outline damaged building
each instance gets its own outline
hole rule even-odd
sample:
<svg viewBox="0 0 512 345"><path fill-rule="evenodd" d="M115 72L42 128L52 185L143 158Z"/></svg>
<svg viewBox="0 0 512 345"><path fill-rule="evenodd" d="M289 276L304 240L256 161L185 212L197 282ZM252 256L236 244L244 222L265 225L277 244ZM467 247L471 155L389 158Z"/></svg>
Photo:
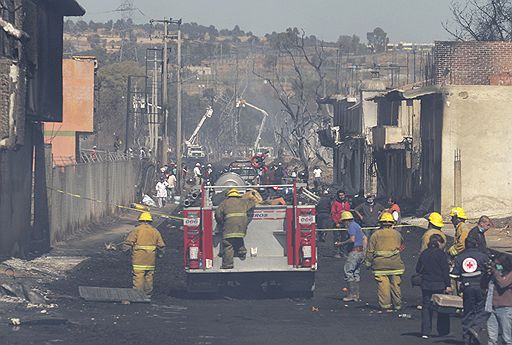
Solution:
<svg viewBox="0 0 512 345"><path fill-rule="evenodd" d="M0 256L23 255L30 250L43 248L48 245L48 212L46 202L45 159L42 122L62 122L62 63L63 41L63 16L81 16L86 12L75 0L4 0L1 7L0 31L0 214L2 221L0 232Z"/></svg>
<svg viewBox="0 0 512 345"><path fill-rule="evenodd" d="M334 175L333 182L337 187L352 195L362 192L375 194L377 190L377 177L372 153L373 147L372 127L377 126L377 105L370 99L386 90L386 84L380 80L378 71L373 71L372 79L365 81L360 85L358 97L339 95L334 95L321 100L320 103L331 105L333 109L333 116L332 127L319 133L322 145L333 149L333 163Z"/></svg>
<svg viewBox="0 0 512 345"><path fill-rule="evenodd" d="M373 130L373 149L378 175L378 195L393 195L402 200L408 199L417 203L417 214L423 214L429 211L440 211L446 215L453 206L463 206L470 217L477 217L484 213L493 216L508 215L512 207L512 183L509 177L512 170L512 159L509 153L512 149L512 144L507 134L512 130L512 61L512 42L436 42L434 50L433 85L405 90L391 90L372 98L377 104L378 124Z"/></svg>

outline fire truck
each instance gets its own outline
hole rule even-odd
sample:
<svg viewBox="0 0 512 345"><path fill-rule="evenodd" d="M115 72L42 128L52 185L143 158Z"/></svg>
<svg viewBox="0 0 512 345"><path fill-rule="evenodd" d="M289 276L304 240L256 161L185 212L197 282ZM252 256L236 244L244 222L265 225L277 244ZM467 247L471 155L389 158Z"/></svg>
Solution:
<svg viewBox="0 0 512 345"><path fill-rule="evenodd" d="M308 297L312 296L315 284L315 273L317 266L315 207L310 205L300 205L298 191L302 186L298 183L287 185L242 186L238 185L202 186L201 205L184 209L184 265L187 277L188 292L217 292L223 286L249 285L253 288L273 286L287 293ZM248 253L244 260L235 257L234 269L221 269L220 245L222 241L221 225L216 223L214 215L216 207L214 200L223 195L226 190L235 186L243 194L249 189L286 189L293 192L293 201L286 205L271 205L259 204L248 213L249 224L244 242Z"/></svg>

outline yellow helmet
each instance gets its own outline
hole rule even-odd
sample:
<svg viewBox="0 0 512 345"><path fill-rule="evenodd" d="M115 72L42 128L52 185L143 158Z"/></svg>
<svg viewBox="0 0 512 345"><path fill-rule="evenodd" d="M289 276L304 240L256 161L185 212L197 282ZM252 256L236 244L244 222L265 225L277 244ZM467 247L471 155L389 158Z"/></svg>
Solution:
<svg viewBox="0 0 512 345"><path fill-rule="evenodd" d="M347 211L343 211L345 212L342 212L341 217L341 221L349 220L353 220L354 218L351 212Z"/></svg>
<svg viewBox="0 0 512 345"><path fill-rule="evenodd" d="M456 216L459 218L467 220L467 217L463 208L459 207L455 207L451 209L450 215L451 217Z"/></svg>
<svg viewBox="0 0 512 345"><path fill-rule="evenodd" d="M232 188L225 194L229 197L240 197L241 195L237 189L236 188Z"/></svg>
<svg viewBox="0 0 512 345"><path fill-rule="evenodd" d="M395 220L392 214L388 212L384 212L380 215L379 222L385 222L394 223L395 221Z"/></svg>
<svg viewBox="0 0 512 345"><path fill-rule="evenodd" d="M149 212L144 212L142 213L141 213L138 219L140 221L144 221L151 222L153 221L152 216Z"/></svg>
<svg viewBox="0 0 512 345"><path fill-rule="evenodd" d="M444 226L443 218L442 218L441 214L440 214L436 212L433 212L429 215L428 220L429 222L435 226L440 228Z"/></svg>

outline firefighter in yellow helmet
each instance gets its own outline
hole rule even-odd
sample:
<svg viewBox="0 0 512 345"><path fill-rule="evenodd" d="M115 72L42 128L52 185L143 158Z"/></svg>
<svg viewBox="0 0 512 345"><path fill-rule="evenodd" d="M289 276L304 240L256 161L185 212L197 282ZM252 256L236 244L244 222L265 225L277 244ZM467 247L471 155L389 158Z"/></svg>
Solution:
<svg viewBox="0 0 512 345"><path fill-rule="evenodd" d="M131 250L132 258L133 288L142 290L150 296L153 289L153 281L157 251L162 255L165 249L165 244L159 231L152 226L152 215L148 212L142 212L138 219L140 223L134 230L130 232L123 244L123 251L127 252Z"/></svg>
<svg viewBox="0 0 512 345"><path fill-rule="evenodd" d="M400 290L401 277L405 269L400 253L403 248L403 239L399 232L393 228L394 220L393 216L387 212L383 212L379 218L380 228L370 238L365 260L366 266L371 268L378 286L377 288L378 300L380 308L387 311L397 310L401 310L401 288Z"/></svg>
<svg viewBox="0 0 512 345"><path fill-rule="evenodd" d="M222 224L223 231L222 250L222 269L230 269L234 268L234 259L235 253L241 260L245 259L247 252L244 243L244 238L247 231L248 221L247 212L257 204L253 198L242 198L240 192L235 188L231 188L226 194L227 198L219 205L215 212L215 218L218 224Z"/></svg>
<svg viewBox="0 0 512 345"><path fill-rule="evenodd" d="M448 251L451 256L454 257L460 253L465 249L465 241L468 236L470 229L466 223L467 217L464 210L460 207L453 207L450 213L451 221L455 228L455 232L454 241L453 245L450 247Z"/></svg>
<svg viewBox="0 0 512 345"><path fill-rule="evenodd" d="M432 212L428 217L428 222L429 220L427 231L423 235L421 241L421 246L420 253L424 251L428 246L429 241L431 236L435 234L440 235L443 239L445 244L447 240L445 233L442 230L444 223L441 214L436 212ZM444 249L444 244L441 244L443 247Z"/></svg>

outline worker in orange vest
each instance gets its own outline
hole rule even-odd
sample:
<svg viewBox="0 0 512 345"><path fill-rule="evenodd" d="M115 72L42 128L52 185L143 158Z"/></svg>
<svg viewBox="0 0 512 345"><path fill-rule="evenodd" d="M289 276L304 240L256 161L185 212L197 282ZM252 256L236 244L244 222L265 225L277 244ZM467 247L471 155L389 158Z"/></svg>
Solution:
<svg viewBox="0 0 512 345"><path fill-rule="evenodd" d="M153 220L150 212L143 212L138 219L140 223L134 230L130 232L123 244L123 251L127 252L131 250L132 257L133 288L143 290L149 297L153 290L153 282L157 251L159 256L163 254L165 249L165 244L159 231L151 225Z"/></svg>

